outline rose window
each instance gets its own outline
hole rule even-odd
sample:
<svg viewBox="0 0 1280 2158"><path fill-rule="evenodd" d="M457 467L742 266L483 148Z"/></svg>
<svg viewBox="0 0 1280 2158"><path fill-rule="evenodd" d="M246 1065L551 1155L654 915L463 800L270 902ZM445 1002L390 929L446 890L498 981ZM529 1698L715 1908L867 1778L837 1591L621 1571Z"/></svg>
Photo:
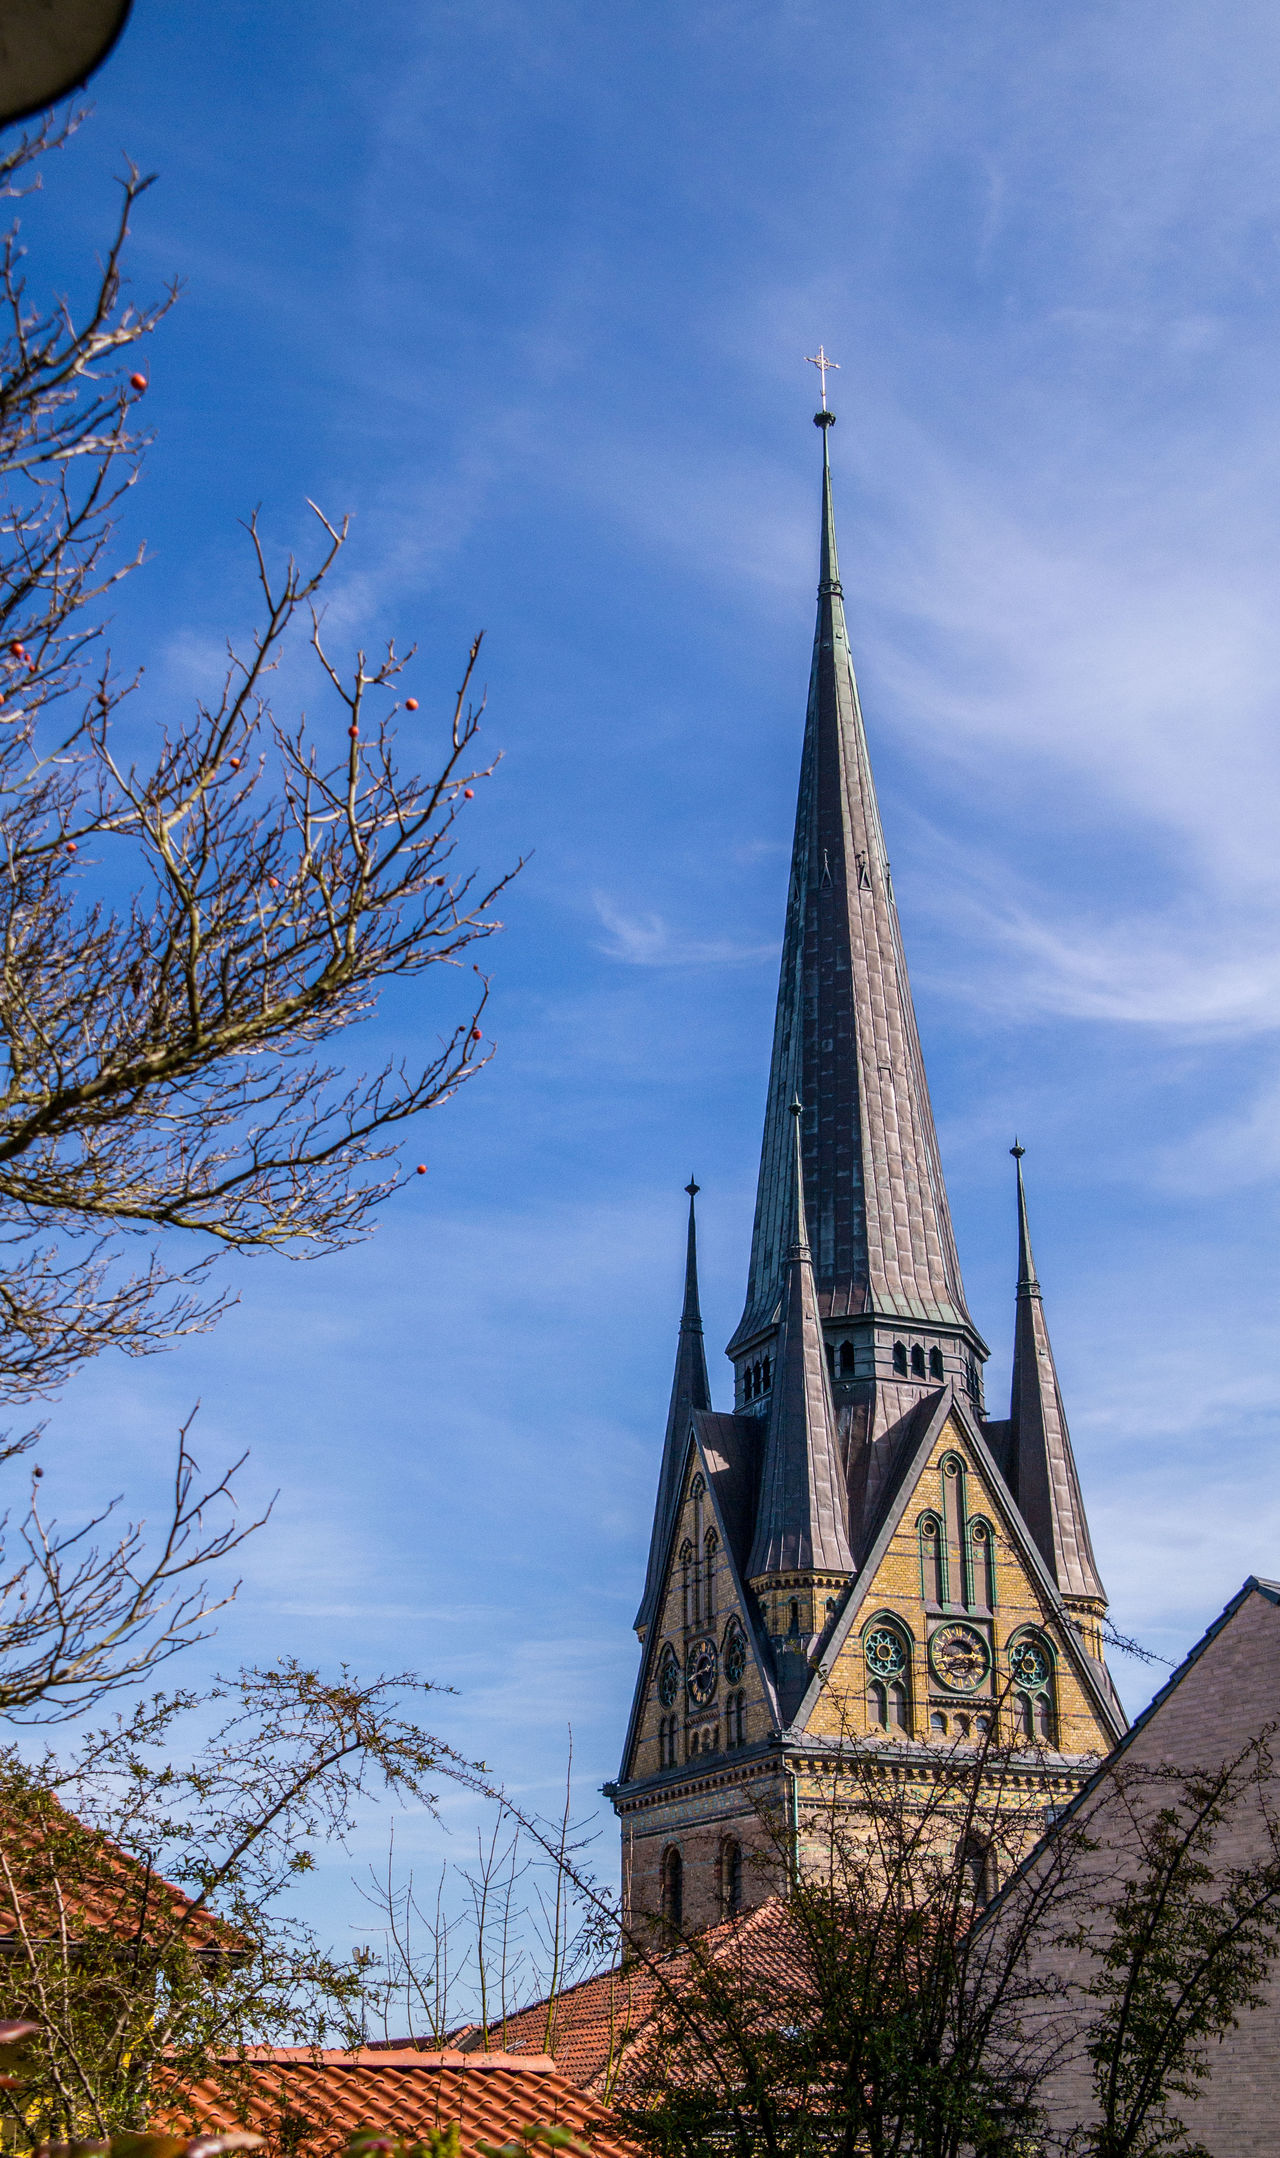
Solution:
<svg viewBox="0 0 1280 2158"><path fill-rule="evenodd" d="M881 1625L872 1628L865 1638L864 1649L868 1668L880 1677L895 1676L904 1669L907 1659L906 1648L901 1636L892 1627Z"/></svg>

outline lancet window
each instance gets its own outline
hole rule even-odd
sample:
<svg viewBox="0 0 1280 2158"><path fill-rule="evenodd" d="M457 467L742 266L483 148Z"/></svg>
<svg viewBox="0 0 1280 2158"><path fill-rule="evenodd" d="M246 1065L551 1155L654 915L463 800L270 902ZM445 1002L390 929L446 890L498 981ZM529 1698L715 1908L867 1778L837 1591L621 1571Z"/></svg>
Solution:
<svg viewBox="0 0 1280 2158"><path fill-rule="evenodd" d="M991 1610L996 1609L996 1553L994 1532L990 1523L981 1517L976 1517L968 1523L972 1600L977 1606Z"/></svg>
<svg viewBox="0 0 1280 2158"><path fill-rule="evenodd" d="M726 1836L721 1842L719 1854L719 1898L721 1915L725 1918L736 1916L742 1907L742 1846L736 1838Z"/></svg>
<svg viewBox="0 0 1280 2158"><path fill-rule="evenodd" d="M908 1372L907 1351L905 1343L898 1341L893 1344L892 1357L893 1370L895 1375L906 1377Z"/></svg>
<svg viewBox="0 0 1280 2158"><path fill-rule="evenodd" d="M911 1347L910 1359L911 1376L923 1379L926 1371L924 1351L918 1343Z"/></svg>
<svg viewBox="0 0 1280 2158"><path fill-rule="evenodd" d="M926 1602L940 1606L948 1601L948 1572L947 1555L939 1517L931 1511L921 1515L918 1524L922 1592Z"/></svg>
<svg viewBox="0 0 1280 2158"><path fill-rule="evenodd" d="M683 1865L681 1852L677 1846L669 1846L663 1854L662 1867L662 1915L665 1922L673 1931L679 1931L683 1923Z"/></svg>
<svg viewBox="0 0 1280 2158"><path fill-rule="evenodd" d="M680 1548L679 1557L681 1568L682 1596L682 1621L685 1629L693 1625L693 1545L686 1539Z"/></svg>
<svg viewBox="0 0 1280 2158"><path fill-rule="evenodd" d="M941 1350L935 1346L929 1351L929 1369L930 1377L937 1381L943 1381L945 1374L944 1360Z"/></svg>
<svg viewBox="0 0 1280 2158"><path fill-rule="evenodd" d="M841 1378L851 1378L855 1375L856 1363L856 1352L855 1345L851 1340L846 1340L841 1344L839 1354L839 1367Z"/></svg>
<svg viewBox="0 0 1280 2158"><path fill-rule="evenodd" d="M704 1573L704 1605L703 1616L707 1624L715 1622L715 1575L718 1538L714 1529L707 1531L703 1545Z"/></svg>

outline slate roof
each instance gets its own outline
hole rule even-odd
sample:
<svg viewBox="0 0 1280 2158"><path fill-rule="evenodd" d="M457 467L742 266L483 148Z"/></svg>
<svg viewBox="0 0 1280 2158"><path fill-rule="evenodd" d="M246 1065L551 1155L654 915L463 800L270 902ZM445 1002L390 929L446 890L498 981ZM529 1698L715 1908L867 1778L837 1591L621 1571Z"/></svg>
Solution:
<svg viewBox="0 0 1280 2158"><path fill-rule="evenodd" d="M782 1315L774 1353L773 1377L753 1544L746 1571L748 1579L800 1569L851 1574L854 1567L846 1525L847 1495L806 1220L799 1104L792 1111L791 1237L782 1289Z"/></svg>
<svg viewBox="0 0 1280 2158"><path fill-rule="evenodd" d="M671 1528L679 1507L691 1412L712 1408L698 1290L695 1207L696 1183L690 1182L684 1298L645 1585L634 1627L642 1631L648 1628L662 1587Z"/></svg>
<svg viewBox="0 0 1280 2158"><path fill-rule="evenodd" d="M816 627L746 1306L730 1351L772 1323L780 1298L791 1207L789 1105L797 1096L804 1105L805 1192L821 1310L828 1317L855 1316L869 1310L973 1331L966 1307L845 621L824 424L821 567Z"/></svg>
<svg viewBox="0 0 1280 2158"><path fill-rule="evenodd" d="M248 2126L266 2138L269 2152L307 2153L323 2158L341 2151L354 2130L368 2129L415 2138L459 2121L464 2158L474 2158L479 2139L501 2144L519 2127L535 2123L565 2126L590 2145L597 2158L635 2158L635 2146L627 2141L607 2109L566 2078L549 2056L419 2050L262 2048L250 2054L240 2086ZM247 2124L220 2082L199 2083L165 2114L165 2124L223 2132Z"/></svg>

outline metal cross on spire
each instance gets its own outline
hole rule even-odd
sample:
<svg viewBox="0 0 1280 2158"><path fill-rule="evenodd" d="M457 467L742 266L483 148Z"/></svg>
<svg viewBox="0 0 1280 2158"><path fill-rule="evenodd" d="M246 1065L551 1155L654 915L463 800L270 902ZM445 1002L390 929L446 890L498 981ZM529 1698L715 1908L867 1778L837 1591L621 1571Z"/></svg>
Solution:
<svg viewBox="0 0 1280 2158"><path fill-rule="evenodd" d="M824 348L820 343L819 352L816 356L806 356L807 364L813 364L819 369L821 384L821 405L824 412L828 409L826 395L826 374L828 370L839 371L840 363L835 362L826 356Z"/></svg>

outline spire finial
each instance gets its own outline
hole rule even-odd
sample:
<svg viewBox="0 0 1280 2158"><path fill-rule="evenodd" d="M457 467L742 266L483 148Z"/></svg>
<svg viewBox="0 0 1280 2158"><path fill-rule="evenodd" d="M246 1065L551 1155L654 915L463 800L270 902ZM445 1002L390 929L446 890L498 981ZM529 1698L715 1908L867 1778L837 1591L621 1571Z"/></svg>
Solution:
<svg viewBox="0 0 1280 2158"><path fill-rule="evenodd" d="M1026 1150L1015 1137L1014 1145L1009 1150L1011 1155L1019 1162L1025 1154Z"/></svg>
<svg viewBox="0 0 1280 2158"><path fill-rule="evenodd" d="M820 343L818 355L805 356L807 364L813 364L819 369L821 385L821 413L815 416L815 424L822 426L831 424L835 416L829 412L826 393L826 375L829 370L839 371L840 364L829 358L825 353L824 347Z"/></svg>
<svg viewBox="0 0 1280 2158"><path fill-rule="evenodd" d="M701 1188L697 1183L695 1178L691 1175L690 1182L683 1188L690 1197L691 1201L696 1197Z"/></svg>

